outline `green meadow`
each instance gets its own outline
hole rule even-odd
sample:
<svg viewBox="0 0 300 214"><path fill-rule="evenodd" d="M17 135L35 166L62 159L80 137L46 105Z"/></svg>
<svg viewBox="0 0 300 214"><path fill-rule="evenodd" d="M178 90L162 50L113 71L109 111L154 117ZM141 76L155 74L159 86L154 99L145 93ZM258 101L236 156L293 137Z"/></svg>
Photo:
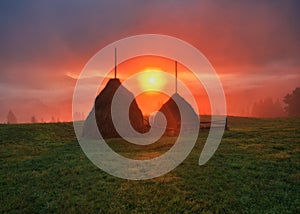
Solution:
<svg viewBox="0 0 300 214"><path fill-rule="evenodd" d="M196 145L186 160L175 169L163 176L153 179L141 181L133 181L121 179L110 175L99 169L91 163L82 151L76 139L73 128L72 123L32 124L0 125L0 159L1 163L0 174L0 213L173 213L300 213L300 118L258 119L229 117L228 122L229 126L216 153L204 166L198 166L198 160L209 130L201 130ZM135 147L125 143L120 139L111 139L107 142L115 151L132 158L145 159L160 155L172 145L173 141L172 137L164 137L160 143L144 147Z"/></svg>

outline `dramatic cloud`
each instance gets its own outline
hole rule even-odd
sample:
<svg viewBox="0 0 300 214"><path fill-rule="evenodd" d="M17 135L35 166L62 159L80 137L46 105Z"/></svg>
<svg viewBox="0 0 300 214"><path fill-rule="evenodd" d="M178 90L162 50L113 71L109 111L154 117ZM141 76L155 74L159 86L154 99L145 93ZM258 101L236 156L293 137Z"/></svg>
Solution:
<svg viewBox="0 0 300 214"><path fill-rule="evenodd" d="M257 100L269 96L276 99L293 90L300 83L300 13L300 1L204 1L188 0L142 1L134 0L124 1L120 0L110 1L63 1L59 0L49 1L14 1L1 1L0 6L0 83L1 93L0 122L5 120L5 116L10 108L21 112L18 102L23 102L30 109L43 112L43 108L52 113L51 109L59 109L61 105L71 107L72 91L76 80L70 77L78 75L85 64L95 53L109 43L127 36L146 33L157 33L171 35L187 41L204 53L221 76L228 99L229 113L240 114L238 109L230 110L238 103L245 103L245 108ZM61 113L61 118L68 121L71 115ZM44 104L32 106L32 98ZM245 94L252 99L246 101ZM52 117L48 114L43 117Z"/></svg>

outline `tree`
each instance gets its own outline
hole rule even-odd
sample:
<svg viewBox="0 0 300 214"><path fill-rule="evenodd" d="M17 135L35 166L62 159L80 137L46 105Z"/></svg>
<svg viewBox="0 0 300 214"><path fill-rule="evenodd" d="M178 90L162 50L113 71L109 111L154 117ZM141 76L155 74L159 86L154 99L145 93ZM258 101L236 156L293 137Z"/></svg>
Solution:
<svg viewBox="0 0 300 214"><path fill-rule="evenodd" d="M295 116L299 117L300 115L300 87L297 87L291 94L287 94L284 98L283 100L284 102L287 106L284 108L286 112L287 112L289 116Z"/></svg>
<svg viewBox="0 0 300 214"><path fill-rule="evenodd" d="M52 116L51 119L51 123L55 123L56 121L54 116Z"/></svg>
<svg viewBox="0 0 300 214"><path fill-rule="evenodd" d="M31 123L37 123L37 121L34 115L33 117L32 115L31 119Z"/></svg>
<svg viewBox="0 0 300 214"><path fill-rule="evenodd" d="M12 124L17 123L17 119L14 113L10 110L9 111L7 117L7 122L8 124Z"/></svg>

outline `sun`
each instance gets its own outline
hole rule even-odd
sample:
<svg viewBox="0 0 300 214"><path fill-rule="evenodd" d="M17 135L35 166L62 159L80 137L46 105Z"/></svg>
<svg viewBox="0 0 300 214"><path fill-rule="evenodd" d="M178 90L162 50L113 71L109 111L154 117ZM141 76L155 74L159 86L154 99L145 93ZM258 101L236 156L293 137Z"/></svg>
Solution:
<svg viewBox="0 0 300 214"><path fill-rule="evenodd" d="M160 91L164 88L166 81L162 73L163 71L156 69L149 69L142 71L139 79L139 83L141 88L145 91Z"/></svg>
<svg viewBox="0 0 300 214"><path fill-rule="evenodd" d="M156 80L157 81L155 77L153 76L149 77L149 80L148 80L150 84L155 84Z"/></svg>

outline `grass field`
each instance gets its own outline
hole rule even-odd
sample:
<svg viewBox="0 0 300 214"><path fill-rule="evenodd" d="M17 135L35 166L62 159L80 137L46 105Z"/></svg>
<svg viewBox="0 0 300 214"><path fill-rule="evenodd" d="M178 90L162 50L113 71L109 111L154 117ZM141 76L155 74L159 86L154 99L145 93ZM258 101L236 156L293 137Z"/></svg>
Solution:
<svg viewBox="0 0 300 214"><path fill-rule="evenodd" d="M203 166L198 166L198 160L207 135L209 130L201 131L195 147L186 160L174 170L164 176L149 180L141 181L132 181L116 178L100 170L89 161L82 151L75 137L72 123L44 124L0 125L0 154L1 158L0 181L0 213L46 213L50 212L61 213L162 213L262 213L300 213L300 119L291 118L273 119L255 119L230 117L228 121L230 130L226 131L220 146L215 154L209 162ZM141 158L158 155L168 149L173 139L165 138L162 144L149 146L145 150L122 143L120 139L113 139L109 142L113 149L127 156Z"/></svg>

